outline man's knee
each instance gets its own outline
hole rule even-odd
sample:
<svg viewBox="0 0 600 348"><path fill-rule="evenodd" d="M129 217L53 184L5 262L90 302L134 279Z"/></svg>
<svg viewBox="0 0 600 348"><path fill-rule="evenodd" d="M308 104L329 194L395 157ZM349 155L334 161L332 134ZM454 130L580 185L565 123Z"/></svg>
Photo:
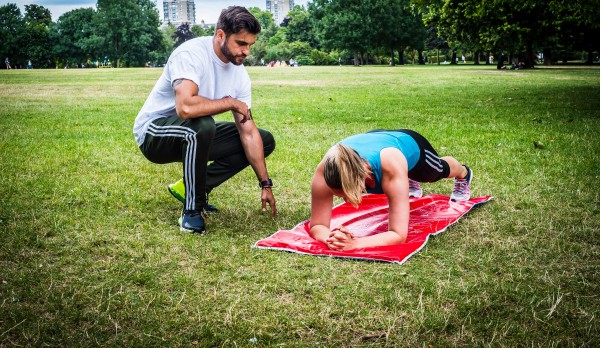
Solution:
<svg viewBox="0 0 600 348"><path fill-rule="evenodd" d="M263 143L264 151L264 156L266 157L268 156L274 151L276 143L274 138L272 134L269 132L265 130L259 129Z"/></svg>
<svg viewBox="0 0 600 348"><path fill-rule="evenodd" d="M214 120L212 117L198 117L200 118L191 119L189 123L188 127L192 129L196 132L196 137L200 143L208 144L211 143L214 138L216 132L216 128Z"/></svg>

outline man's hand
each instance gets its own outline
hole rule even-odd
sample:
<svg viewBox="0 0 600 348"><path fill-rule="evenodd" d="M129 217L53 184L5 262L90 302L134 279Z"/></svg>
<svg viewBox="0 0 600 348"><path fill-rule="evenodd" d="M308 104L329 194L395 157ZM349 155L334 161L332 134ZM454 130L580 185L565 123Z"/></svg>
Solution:
<svg viewBox="0 0 600 348"><path fill-rule="evenodd" d="M274 217L276 214L276 210L275 199L271 187L265 187L261 189L261 191L262 211L265 212L267 203L268 203L271 211L271 215Z"/></svg>
<svg viewBox="0 0 600 348"><path fill-rule="evenodd" d="M243 124L247 121L252 119L251 112L246 103L243 102L237 99L227 96L223 98L226 99L231 103L231 110L233 113L235 122L238 123Z"/></svg>

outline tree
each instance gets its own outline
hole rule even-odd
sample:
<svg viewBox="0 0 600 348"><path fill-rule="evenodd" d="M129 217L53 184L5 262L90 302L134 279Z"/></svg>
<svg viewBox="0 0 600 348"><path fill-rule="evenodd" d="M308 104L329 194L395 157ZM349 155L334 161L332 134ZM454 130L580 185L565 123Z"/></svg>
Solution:
<svg viewBox="0 0 600 348"><path fill-rule="evenodd" d="M174 48L175 48L179 46L186 41L192 39L196 37L195 35L190 29L189 23L182 23L173 34L173 38L175 39Z"/></svg>
<svg viewBox="0 0 600 348"><path fill-rule="evenodd" d="M385 48L390 52L390 63L394 66L394 50L398 50L399 63L404 65L403 53L406 47L412 47L418 50L419 54L424 48L424 42L426 35L426 31L421 18L420 14L412 9L409 0L375 0L371 13L372 17L372 23L377 23L373 30L374 37L378 46Z"/></svg>
<svg viewBox="0 0 600 348"><path fill-rule="evenodd" d="M376 0L316 0L308 4L309 12L313 19L317 39L325 49L336 49L340 51L348 50L354 53L354 65L358 65L364 63L364 54L372 48L374 42L372 34L372 29L375 25L372 21L370 12Z"/></svg>
<svg viewBox="0 0 600 348"><path fill-rule="evenodd" d="M48 67L52 65L51 53L52 47L49 37L49 27L52 22L51 13L47 8L37 5L25 5L24 30L22 37L23 50L25 58L34 62L41 67Z"/></svg>
<svg viewBox="0 0 600 348"><path fill-rule="evenodd" d="M271 38L275 36L279 29L275 24L272 13L267 11L262 11L257 7L251 7L247 9L251 14L257 18L261 26L261 32L251 50L251 55L246 60L248 64L257 64L262 59L269 61L269 57L275 56L276 57L278 53L276 49L273 48L276 44L271 45L269 42ZM274 40L279 42L282 40L274 39Z"/></svg>
<svg viewBox="0 0 600 348"><path fill-rule="evenodd" d="M251 48L250 52L250 56L248 56L246 60L249 66L250 65L255 65L259 64L261 59L265 59L267 52L268 43L264 41L257 40Z"/></svg>
<svg viewBox="0 0 600 348"><path fill-rule="evenodd" d="M99 52L94 51L94 45L88 41L93 38L95 30L94 23L95 10L91 8L80 8L68 12L60 16L56 23L51 26L49 35L54 44L52 50L55 57L60 61L67 64L80 63L85 63L91 58L97 57Z"/></svg>
<svg viewBox="0 0 600 348"><path fill-rule="evenodd" d="M275 35L271 36L268 41L269 46L276 46L282 43L283 42L287 42L287 28L283 27L280 27L275 34Z"/></svg>
<svg viewBox="0 0 600 348"><path fill-rule="evenodd" d="M300 41L293 41L295 42L291 42L289 46L290 50L290 55L293 59L294 58L301 56L309 56L311 53L312 49L309 43L308 42Z"/></svg>
<svg viewBox="0 0 600 348"><path fill-rule="evenodd" d="M173 24L169 23L161 31L161 43L158 48L154 49L150 54L150 58L156 65L161 66L166 63L170 55L174 48L175 41L174 39L174 35L177 29Z"/></svg>
<svg viewBox="0 0 600 348"><path fill-rule="evenodd" d="M261 8L255 7L251 7L247 9L259 22L261 26L261 33L257 40L262 40L266 42L273 36L277 33L278 28L274 21L273 14L268 11L263 11L259 9Z"/></svg>
<svg viewBox="0 0 600 348"><path fill-rule="evenodd" d="M8 4L0 7L0 58L3 59L7 56L13 63L24 59L20 45L21 37L24 28L24 24L20 9L18 8L16 4Z"/></svg>
<svg viewBox="0 0 600 348"><path fill-rule="evenodd" d="M24 19L27 24L39 24L48 27L52 22L51 14L49 10L42 6L33 4L31 5L25 5L25 14Z"/></svg>
<svg viewBox="0 0 600 348"><path fill-rule="evenodd" d="M288 14L282 25L287 28L287 38L289 42L299 41L308 43L311 47L318 48L318 44L315 36L313 24L310 18L310 15L307 9L302 6L296 5Z"/></svg>
<svg viewBox="0 0 600 348"><path fill-rule="evenodd" d="M209 36L213 36L215 32L215 27L213 26L205 28L197 24L192 26L190 30L195 36L196 37Z"/></svg>
<svg viewBox="0 0 600 348"><path fill-rule="evenodd" d="M466 49L476 52L474 57L479 57L479 52L484 50L479 36L481 31L487 31L490 27L488 20L472 21L467 20L473 16L473 11L480 14L485 10L480 3L468 3L469 9L464 9L465 4L457 5L454 0L445 1L437 0L412 0L423 14L423 19L429 33L427 40L427 47L436 49L438 53L438 64L440 63L439 54L439 49L451 49L451 64L456 64L457 52ZM458 7L458 12L454 13L455 6ZM437 33L437 39L430 34ZM478 64L477 58L474 63ZM453 16L448 14L453 12Z"/></svg>
<svg viewBox="0 0 600 348"><path fill-rule="evenodd" d="M600 23L598 20L600 17L600 0L572 1L567 1L551 0L549 6L551 13L558 18L557 29L558 42L565 47L578 50L582 50L587 52L587 57L586 64L592 64L594 59L593 54L594 51L600 51ZM551 55L547 50L544 55L548 55L548 59L544 59L545 64L551 60Z"/></svg>
<svg viewBox="0 0 600 348"><path fill-rule="evenodd" d="M516 2L511 0L485 0L477 2L466 0L412 0L437 15L436 26L443 35L449 39L451 45L458 42L487 51L495 50L521 54L531 65L535 60L534 51L544 49L545 63L550 62L550 49L561 41L568 49L579 48L590 51L599 46L598 39L600 27L598 21L600 1L596 0L586 1L581 0L575 1L549 0L551 1L525 0Z"/></svg>
<svg viewBox="0 0 600 348"><path fill-rule="evenodd" d="M425 48L429 50L435 50L436 54L436 61L439 66L440 64L440 50L445 50L449 48L446 40L438 35L438 31L436 26L432 26L426 29L427 36L426 34Z"/></svg>
<svg viewBox="0 0 600 348"><path fill-rule="evenodd" d="M150 53L160 47L162 42L162 37L158 28L159 24L159 14L152 0L98 0L95 25L97 29L95 36L98 40L105 55L116 61L116 67L120 66L121 60L125 59L128 65L132 64L141 65L150 59Z"/></svg>

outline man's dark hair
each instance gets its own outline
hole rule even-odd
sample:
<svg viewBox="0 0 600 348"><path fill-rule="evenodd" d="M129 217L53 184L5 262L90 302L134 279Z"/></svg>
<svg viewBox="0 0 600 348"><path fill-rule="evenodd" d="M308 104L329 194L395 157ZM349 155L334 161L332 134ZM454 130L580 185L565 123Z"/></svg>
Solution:
<svg viewBox="0 0 600 348"><path fill-rule="evenodd" d="M228 38L231 34L235 34L243 30L255 35L259 34L261 31L261 27L258 21L246 8L239 6L230 6L222 11L216 26L216 30L222 29Z"/></svg>

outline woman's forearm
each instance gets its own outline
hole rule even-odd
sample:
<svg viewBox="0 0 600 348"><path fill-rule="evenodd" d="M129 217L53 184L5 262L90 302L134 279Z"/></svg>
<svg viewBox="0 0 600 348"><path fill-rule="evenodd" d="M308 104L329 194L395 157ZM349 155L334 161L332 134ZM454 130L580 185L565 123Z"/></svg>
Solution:
<svg viewBox="0 0 600 348"><path fill-rule="evenodd" d="M354 239L354 243L351 248L355 249L378 246L384 246L401 244L406 241L406 233L402 234L391 231L387 231L378 234L366 237L358 238Z"/></svg>
<svg viewBox="0 0 600 348"><path fill-rule="evenodd" d="M327 243L327 239L328 239L331 232L329 228L323 225L315 225L310 228L309 235L310 233L311 237L321 242L326 243Z"/></svg>

